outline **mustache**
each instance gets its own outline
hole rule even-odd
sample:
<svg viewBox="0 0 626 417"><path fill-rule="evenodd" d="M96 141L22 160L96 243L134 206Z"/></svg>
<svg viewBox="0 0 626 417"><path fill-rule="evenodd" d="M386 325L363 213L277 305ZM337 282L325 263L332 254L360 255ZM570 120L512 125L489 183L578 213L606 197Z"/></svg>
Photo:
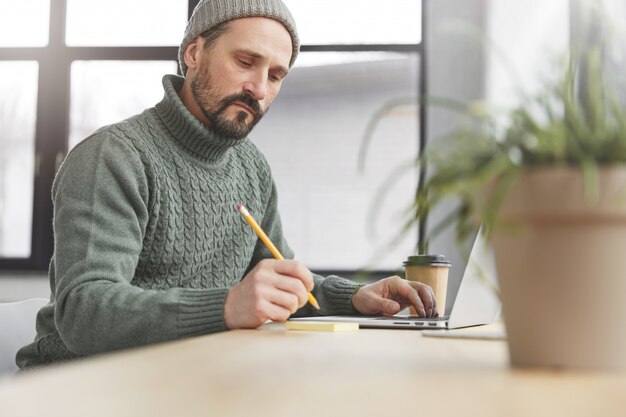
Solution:
<svg viewBox="0 0 626 417"><path fill-rule="evenodd" d="M255 100L247 94L242 93L229 96L222 100L218 113L224 111L227 107L236 102L241 102L247 105L253 110L255 119L258 119L262 117L264 113L258 101Z"/></svg>

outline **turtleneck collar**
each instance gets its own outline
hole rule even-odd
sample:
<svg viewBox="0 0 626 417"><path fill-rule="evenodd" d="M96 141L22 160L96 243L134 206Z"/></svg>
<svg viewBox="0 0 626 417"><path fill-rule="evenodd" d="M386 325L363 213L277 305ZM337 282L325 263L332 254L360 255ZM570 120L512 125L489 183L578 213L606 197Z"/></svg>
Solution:
<svg viewBox="0 0 626 417"><path fill-rule="evenodd" d="M172 135L181 146L194 157L205 163L216 164L222 160L229 149L243 142L245 139L236 139L219 136L192 115L182 102L177 92L183 87L184 78L176 75L165 75L162 81L165 93L163 100L155 106L157 112Z"/></svg>

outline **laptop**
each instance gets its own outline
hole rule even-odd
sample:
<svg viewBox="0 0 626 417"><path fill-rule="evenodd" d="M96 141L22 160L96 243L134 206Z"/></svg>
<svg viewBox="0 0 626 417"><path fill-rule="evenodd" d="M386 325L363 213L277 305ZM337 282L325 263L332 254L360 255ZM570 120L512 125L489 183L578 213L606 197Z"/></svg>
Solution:
<svg viewBox="0 0 626 417"><path fill-rule="evenodd" d="M325 316L294 318L289 320L296 321L341 322L357 322L361 328L420 329L452 329L489 324L497 318L500 310L500 300L496 294L495 267L492 249L485 241L479 232L475 238L469 258L464 271L456 297L449 316L444 316L433 318L424 318L400 314L393 316Z"/></svg>

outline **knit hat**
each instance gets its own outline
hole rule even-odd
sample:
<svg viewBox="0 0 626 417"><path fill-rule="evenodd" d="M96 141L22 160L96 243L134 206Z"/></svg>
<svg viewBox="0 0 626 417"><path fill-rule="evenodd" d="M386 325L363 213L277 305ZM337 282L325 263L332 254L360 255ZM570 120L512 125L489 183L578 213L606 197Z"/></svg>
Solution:
<svg viewBox="0 0 626 417"><path fill-rule="evenodd" d="M178 53L179 63L183 76L188 71L183 57L186 47L201 34L221 23L234 19L246 17L266 17L274 19L283 24L291 36L293 50L289 66L293 65L298 54L300 44L294 19L284 3L280 0L201 0L195 8L185 30L185 34Z"/></svg>

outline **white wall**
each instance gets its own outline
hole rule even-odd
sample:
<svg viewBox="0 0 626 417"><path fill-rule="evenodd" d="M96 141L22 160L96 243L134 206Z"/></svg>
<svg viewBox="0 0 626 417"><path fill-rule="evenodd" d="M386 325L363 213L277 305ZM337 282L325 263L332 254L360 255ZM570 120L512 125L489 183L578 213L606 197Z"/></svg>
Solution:
<svg viewBox="0 0 626 417"><path fill-rule="evenodd" d="M50 295L50 291L47 276L42 274L22 274L2 272L0 275L0 303L16 301L29 298L48 298Z"/></svg>
<svg viewBox="0 0 626 417"><path fill-rule="evenodd" d="M313 269L358 269L366 266L375 255L382 255L375 265L378 269L399 269L408 255L412 254L416 239L414 232L397 250L379 250L380 243L391 237L400 224L399 213L409 205L417 184L416 173L413 171L393 182L390 198L384 200L380 216L376 220L376 234L368 234L368 213L376 199L379 187L393 169L417 155L418 130L416 106L400 107L378 125L369 152L364 173L359 173L357 165L358 153L368 121L387 100L402 97L417 97L417 58L408 58L315 67L295 68L286 80L280 95L263 121L252 133L251 138L262 150L270 162L279 192L279 206L286 236L299 259Z"/></svg>

